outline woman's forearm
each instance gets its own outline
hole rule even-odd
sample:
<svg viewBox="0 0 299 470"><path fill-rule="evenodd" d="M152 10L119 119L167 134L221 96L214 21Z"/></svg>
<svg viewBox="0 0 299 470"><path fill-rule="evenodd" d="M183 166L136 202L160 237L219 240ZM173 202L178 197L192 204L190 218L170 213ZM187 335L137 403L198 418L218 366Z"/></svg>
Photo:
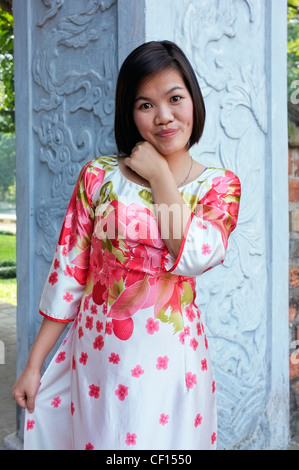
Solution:
<svg viewBox="0 0 299 470"><path fill-rule="evenodd" d="M27 367L33 370L41 371L44 361L55 345L68 323L63 322L59 322L53 321L47 318L44 318L41 327L31 350L27 363Z"/></svg>
<svg viewBox="0 0 299 470"><path fill-rule="evenodd" d="M191 215L191 210L184 201L177 187L174 179L170 173L169 178L165 179L162 174L159 178L154 179L150 182L157 215L158 223L161 236L170 254L175 258L178 256L187 224Z"/></svg>

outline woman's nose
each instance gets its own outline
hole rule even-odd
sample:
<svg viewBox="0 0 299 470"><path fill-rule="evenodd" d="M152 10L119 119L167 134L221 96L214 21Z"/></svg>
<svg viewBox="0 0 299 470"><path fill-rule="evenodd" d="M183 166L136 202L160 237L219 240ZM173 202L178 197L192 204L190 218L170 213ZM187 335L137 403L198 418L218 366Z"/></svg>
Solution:
<svg viewBox="0 0 299 470"><path fill-rule="evenodd" d="M160 106L157 110L155 117L155 124L157 125L166 124L172 121L173 119L173 115L172 111L169 107L165 105L166 106Z"/></svg>

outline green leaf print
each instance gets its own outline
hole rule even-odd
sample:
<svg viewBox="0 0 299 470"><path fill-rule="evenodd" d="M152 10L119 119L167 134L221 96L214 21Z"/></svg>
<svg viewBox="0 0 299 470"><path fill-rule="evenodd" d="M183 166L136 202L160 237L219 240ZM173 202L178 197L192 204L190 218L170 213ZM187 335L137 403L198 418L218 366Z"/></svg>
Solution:
<svg viewBox="0 0 299 470"><path fill-rule="evenodd" d="M115 302L123 291L124 289L123 278L121 278L119 282L114 281L114 284L109 287L108 303L110 307L114 302Z"/></svg>
<svg viewBox="0 0 299 470"><path fill-rule="evenodd" d="M118 200L118 198L116 194L113 190L113 185L112 181L108 181L108 182L104 184L101 188L100 193L100 201L101 203L105 203L113 201Z"/></svg>
<svg viewBox="0 0 299 470"><path fill-rule="evenodd" d="M114 170L117 165L118 165L117 158L116 156L104 156L99 158L99 162L101 163L104 170L106 171L110 171Z"/></svg>
<svg viewBox="0 0 299 470"><path fill-rule="evenodd" d="M185 202L189 207L192 212L194 212L199 200L199 198L198 196L191 193L185 192L180 194L183 198Z"/></svg>
<svg viewBox="0 0 299 470"><path fill-rule="evenodd" d="M166 323L172 324L174 328L173 333L175 335L178 331L182 331L184 327L183 318L181 312L177 311L174 311L169 314L171 315L166 315L166 310L168 310L164 308L159 311L157 318L158 319L163 322Z"/></svg>
<svg viewBox="0 0 299 470"><path fill-rule="evenodd" d="M152 195L151 192L145 189L143 189L138 193L139 197L143 200L148 209L153 210L153 205L154 203L152 199Z"/></svg>
<svg viewBox="0 0 299 470"><path fill-rule="evenodd" d="M188 283L184 282L183 281L184 289L184 294L180 296L181 298L181 307L183 308L186 306L190 305L190 304L193 300L194 297L193 292L191 287Z"/></svg>

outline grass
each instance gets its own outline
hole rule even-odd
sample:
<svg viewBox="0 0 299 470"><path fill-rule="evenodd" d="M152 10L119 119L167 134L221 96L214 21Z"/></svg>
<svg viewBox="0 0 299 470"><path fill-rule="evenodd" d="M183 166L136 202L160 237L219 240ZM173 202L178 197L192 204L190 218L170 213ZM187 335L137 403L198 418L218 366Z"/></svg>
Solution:
<svg viewBox="0 0 299 470"><path fill-rule="evenodd" d="M0 260L16 260L16 237L15 235L11 235L3 234L0 233Z"/></svg>
<svg viewBox="0 0 299 470"><path fill-rule="evenodd" d="M16 262L16 236L12 235L4 234L0 233L0 262L4 260L10 260ZM15 277L11 279L0 279L0 298L1 302L9 303L16 306L17 298L17 282Z"/></svg>
<svg viewBox="0 0 299 470"><path fill-rule="evenodd" d="M12 279L0 279L0 296L1 302L8 303L16 306L17 304L17 285L16 278Z"/></svg>

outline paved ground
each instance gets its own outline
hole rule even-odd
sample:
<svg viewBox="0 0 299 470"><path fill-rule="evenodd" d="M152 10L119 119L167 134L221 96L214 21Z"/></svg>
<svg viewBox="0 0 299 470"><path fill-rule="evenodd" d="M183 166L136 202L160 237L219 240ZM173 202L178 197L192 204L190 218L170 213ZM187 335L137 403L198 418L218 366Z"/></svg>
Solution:
<svg viewBox="0 0 299 470"><path fill-rule="evenodd" d="M16 409L15 402L11 394L11 390L15 380L16 370L16 308L9 304L5 304L0 301L0 384L0 449L2 450L3 439L8 435L16 432ZM3 359L3 344L5 356Z"/></svg>

